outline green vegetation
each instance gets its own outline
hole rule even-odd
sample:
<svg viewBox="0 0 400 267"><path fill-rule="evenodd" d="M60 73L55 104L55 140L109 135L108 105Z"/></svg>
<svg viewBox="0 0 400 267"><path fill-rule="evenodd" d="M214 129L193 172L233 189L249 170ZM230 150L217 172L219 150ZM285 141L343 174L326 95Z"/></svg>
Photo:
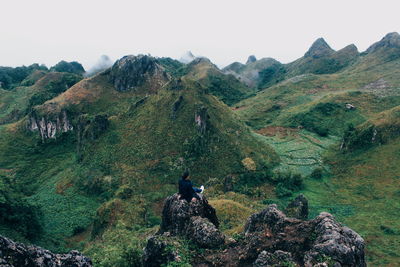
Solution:
<svg viewBox="0 0 400 267"><path fill-rule="evenodd" d="M53 72L49 73L44 71L36 71L26 78L21 84L22 85L11 90L6 90L0 89L0 124L11 123L17 121L29 113L34 106L42 104L46 101L52 99L66 90L82 79L82 76L74 74Z"/></svg>
<svg viewBox="0 0 400 267"><path fill-rule="evenodd" d="M79 63L75 61L69 62L63 61L61 61L54 66L50 68L50 71L57 72L66 72L81 75L83 75L85 71L82 65Z"/></svg>
<svg viewBox="0 0 400 267"><path fill-rule="evenodd" d="M38 70L44 71L48 70L46 66L43 65L33 64L32 65L13 68L11 67L0 67L0 89L3 89L10 90L20 85L20 83L24 81L29 75ZM33 84L29 84L27 85L31 85Z"/></svg>

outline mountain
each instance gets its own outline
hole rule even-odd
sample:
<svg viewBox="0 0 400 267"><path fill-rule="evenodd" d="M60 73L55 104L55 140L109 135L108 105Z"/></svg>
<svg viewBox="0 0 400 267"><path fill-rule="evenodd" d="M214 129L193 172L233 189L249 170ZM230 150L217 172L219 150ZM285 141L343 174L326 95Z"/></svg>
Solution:
<svg viewBox="0 0 400 267"><path fill-rule="evenodd" d="M250 87L261 89L267 88L284 80L296 76L306 74L326 74L335 73L343 69L355 61L359 57L359 53L355 45L350 45L338 51L333 50L326 42L323 38L318 38L311 46L304 56L288 64L283 64L271 58L265 58L260 60L256 60L255 57L248 60L246 65L236 62L229 65L222 70L226 73L234 75L245 84Z"/></svg>
<svg viewBox="0 0 400 267"><path fill-rule="evenodd" d="M250 88L242 83L235 77L232 75L226 75L213 64L209 59L205 58L197 58L187 65L187 75L183 76L189 78L198 82L207 90L212 94L216 96L228 105L232 105L243 99L244 99L255 93L254 89Z"/></svg>
<svg viewBox="0 0 400 267"><path fill-rule="evenodd" d="M357 59L359 54L357 49L354 45L350 45L340 50L336 51L330 48L323 38L319 38L314 42L310 48L303 57L291 63L287 64L286 68L287 70L287 78L293 77L299 75L310 73L315 74L328 74L337 72L341 70L353 62Z"/></svg>
<svg viewBox="0 0 400 267"><path fill-rule="evenodd" d="M318 38L312 45L306 53L305 53L304 57L309 57L318 58L331 55L334 51L326 42L323 38Z"/></svg>
<svg viewBox="0 0 400 267"><path fill-rule="evenodd" d="M245 65L238 62L235 62L225 67L222 71L226 74L231 74L245 84L250 87L258 88L263 84L265 83L265 77L268 70L276 69L280 68L282 64L274 59L270 58L263 58L257 61L254 56L250 56ZM270 78L271 80L274 78Z"/></svg>

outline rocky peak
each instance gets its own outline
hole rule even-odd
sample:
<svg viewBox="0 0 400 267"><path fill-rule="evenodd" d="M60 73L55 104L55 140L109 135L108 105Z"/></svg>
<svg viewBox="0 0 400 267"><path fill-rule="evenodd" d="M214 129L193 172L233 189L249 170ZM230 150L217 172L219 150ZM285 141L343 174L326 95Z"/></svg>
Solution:
<svg viewBox="0 0 400 267"><path fill-rule="evenodd" d="M155 58L145 55L140 55L136 56L130 55L122 58L115 62L110 71L110 80L118 91L125 91L143 88L148 89L149 92L156 92L167 83L171 79L163 67L158 62Z"/></svg>
<svg viewBox="0 0 400 267"><path fill-rule="evenodd" d="M352 54L358 54L358 49L356 45L352 44L351 44L347 46L338 51L339 52L344 52Z"/></svg>
<svg viewBox="0 0 400 267"><path fill-rule="evenodd" d="M323 38L318 38L312 45L307 52L306 52L304 56L307 57L319 58L320 57L332 54L334 51L326 42Z"/></svg>
<svg viewBox="0 0 400 267"><path fill-rule="evenodd" d="M376 51L381 48L391 48L393 47L400 48L400 34L396 32L391 32L393 33L389 33L379 41L370 46L366 51L368 53L372 53Z"/></svg>
<svg viewBox="0 0 400 267"><path fill-rule="evenodd" d="M182 63L187 64L191 62L196 58L192 53L191 51L188 51L180 57L179 61Z"/></svg>
<svg viewBox="0 0 400 267"><path fill-rule="evenodd" d="M65 267L69 266L82 267L91 267L92 265L91 259L74 250L66 254L55 254L47 250L34 246L27 246L23 244L15 242L0 235L0 266L5 267L29 266L34 267Z"/></svg>
<svg viewBox="0 0 400 267"><path fill-rule="evenodd" d="M254 62L257 61L256 57L254 55L250 55L247 60L246 63L246 65Z"/></svg>

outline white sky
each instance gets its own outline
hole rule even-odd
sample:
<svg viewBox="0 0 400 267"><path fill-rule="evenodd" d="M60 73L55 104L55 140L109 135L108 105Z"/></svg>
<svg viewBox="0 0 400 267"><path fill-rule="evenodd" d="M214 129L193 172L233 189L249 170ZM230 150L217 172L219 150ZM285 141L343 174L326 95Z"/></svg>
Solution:
<svg viewBox="0 0 400 267"><path fill-rule="evenodd" d="M185 51L190 50L196 55L206 56L221 67L235 61L245 62L249 54L255 54L257 58L272 57L284 63L292 61L302 56L316 38L323 37L333 49L339 49L353 42L362 51L389 32L400 31L400 0L394 0L255 0L152 0L138 1L108 0L0 0L0 65L7 66L28 65L35 62L51 66L63 59L68 61L77 60L87 69L103 54L109 55L112 59L117 59L127 54L149 53L155 56L167 56L178 59Z"/></svg>

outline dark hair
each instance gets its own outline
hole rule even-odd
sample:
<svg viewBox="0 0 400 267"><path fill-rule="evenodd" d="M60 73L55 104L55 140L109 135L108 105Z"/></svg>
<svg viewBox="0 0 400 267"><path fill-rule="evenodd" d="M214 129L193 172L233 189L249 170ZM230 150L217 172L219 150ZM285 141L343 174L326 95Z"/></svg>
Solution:
<svg viewBox="0 0 400 267"><path fill-rule="evenodd" d="M183 174L182 175L182 179L187 179L185 178L189 177L189 175L190 175L188 170L185 170Z"/></svg>

